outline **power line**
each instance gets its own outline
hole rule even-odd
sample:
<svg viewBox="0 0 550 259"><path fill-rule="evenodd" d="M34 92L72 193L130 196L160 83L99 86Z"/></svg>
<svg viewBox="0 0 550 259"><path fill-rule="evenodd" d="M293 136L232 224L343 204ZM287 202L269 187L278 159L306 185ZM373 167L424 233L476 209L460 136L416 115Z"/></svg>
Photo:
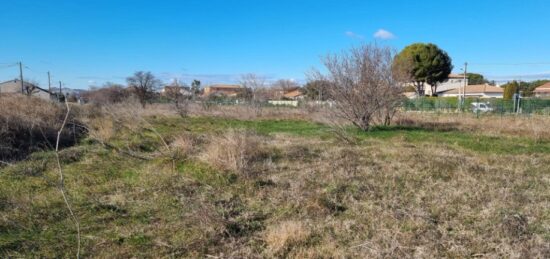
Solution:
<svg viewBox="0 0 550 259"><path fill-rule="evenodd" d="M9 68L17 66L17 63L13 63L15 64L0 65L0 69L7 68Z"/></svg>
<svg viewBox="0 0 550 259"><path fill-rule="evenodd" d="M550 62L533 62L515 63L480 63L472 62L474 63L469 63L470 65L485 66L524 66L543 65L550 65Z"/></svg>

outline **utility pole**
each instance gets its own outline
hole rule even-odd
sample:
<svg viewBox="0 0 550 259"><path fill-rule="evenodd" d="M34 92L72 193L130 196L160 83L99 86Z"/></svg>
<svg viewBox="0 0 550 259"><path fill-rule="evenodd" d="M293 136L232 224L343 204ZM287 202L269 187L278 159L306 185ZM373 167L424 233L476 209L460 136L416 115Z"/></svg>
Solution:
<svg viewBox="0 0 550 259"><path fill-rule="evenodd" d="M58 99L60 103L61 102L62 94L62 83L63 82L59 81L59 95Z"/></svg>
<svg viewBox="0 0 550 259"><path fill-rule="evenodd" d="M466 92L467 80L467 69L468 63L466 62L465 61L464 66L463 85L463 89L462 106L464 106L465 103Z"/></svg>
<svg viewBox="0 0 550 259"><path fill-rule="evenodd" d="M19 62L20 77L21 85L21 93L24 94L25 94L24 91L23 74L22 62Z"/></svg>
<svg viewBox="0 0 550 259"><path fill-rule="evenodd" d="M49 70L47 73L48 77L48 89L51 95L51 78Z"/></svg>

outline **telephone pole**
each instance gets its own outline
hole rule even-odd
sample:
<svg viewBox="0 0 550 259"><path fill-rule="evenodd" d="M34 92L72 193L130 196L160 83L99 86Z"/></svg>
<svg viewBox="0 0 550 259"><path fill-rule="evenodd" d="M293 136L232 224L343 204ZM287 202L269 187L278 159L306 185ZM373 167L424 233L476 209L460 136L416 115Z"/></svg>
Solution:
<svg viewBox="0 0 550 259"><path fill-rule="evenodd" d="M461 109L464 109L466 93L466 88L468 83L467 80L467 68L468 64L466 61L464 64L463 85L463 88L461 102ZM460 96L460 93L459 94Z"/></svg>
<svg viewBox="0 0 550 259"><path fill-rule="evenodd" d="M467 80L467 68L468 64L466 61L464 64L464 84L463 99L465 99L466 93L466 87L468 83Z"/></svg>
<svg viewBox="0 0 550 259"><path fill-rule="evenodd" d="M51 95L51 78L49 70L47 73L48 77L48 89Z"/></svg>
<svg viewBox="0 0 550 259"><path fill-rule="evenodd" d="M22 62L18 62L19 64L20 75L21 87L21 93L24 94L25 94L24 91L23 74Z"/></svg>
<svg viewBox="0 0 550 259"><path fill-rule="evenodd" d="M61 102L62 98L62 83L63 82L59 81L59 90L58 101Z"/></svg>

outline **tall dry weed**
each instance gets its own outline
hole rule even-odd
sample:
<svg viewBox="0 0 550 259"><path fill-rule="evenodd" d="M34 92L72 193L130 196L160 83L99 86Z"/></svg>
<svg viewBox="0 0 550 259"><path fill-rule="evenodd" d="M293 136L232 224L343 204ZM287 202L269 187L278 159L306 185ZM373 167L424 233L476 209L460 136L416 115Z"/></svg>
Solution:
<svg viewBox="0 0 550 259"><path fill-rule="evenodd" d="M254 162L260 159L264 156L265 153L262 148L261 138L252 131L238 130L231 129L220 135L212 136L210 141L206 146L202 155L202 160L210 164L219 170L230 171L245 173L249 172Z"/></svg>
<svg viewBox="0 0 550 259"><path fill-rule="evenodd" d="M18 159L22 159L34 151L53 148L57 137L57 131L60 127L64 116L64 111L59 104L37 98L12 95L8 96L0 96L0 160L9 161ZM81 136L85 133L79 125L74 113L70 113L67 122L67 126L62 132L60 136L60 147L65 147L75 144Z"/></svg>

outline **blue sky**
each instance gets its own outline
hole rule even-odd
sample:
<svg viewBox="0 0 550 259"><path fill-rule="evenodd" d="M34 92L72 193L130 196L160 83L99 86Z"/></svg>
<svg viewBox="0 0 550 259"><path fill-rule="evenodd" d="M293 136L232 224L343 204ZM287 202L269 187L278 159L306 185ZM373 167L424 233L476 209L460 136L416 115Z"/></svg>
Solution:
<svg viewBox="0 0 550 259"><path fill-rule="evenodd" d="M23 74L27 77L47 86L46 71L51 71L54 81L63 81L67 87L86 89L90 85L100 85L107 81L123 83L125 78L137 70L149 70L166 82L175 77L188 83L195 77L204 83L235 82L240 74L253 72L273 79L284 78L304 80L305 74L314 67L320 68L320 57L330 52L337 52L363 42L377 41L400 50L406 45L417 42L432 42L448 52L453 60L455 71L466 61L470 63L469 70L496 80L550 78L550 2L545 0L457 1L307 1L207 1L150 1L84 0L60 1L2 0L0 22L2 37L0 41L0 81L12 79L18 75L18 68L9 65L22 60L26 67Z"/></svg>

